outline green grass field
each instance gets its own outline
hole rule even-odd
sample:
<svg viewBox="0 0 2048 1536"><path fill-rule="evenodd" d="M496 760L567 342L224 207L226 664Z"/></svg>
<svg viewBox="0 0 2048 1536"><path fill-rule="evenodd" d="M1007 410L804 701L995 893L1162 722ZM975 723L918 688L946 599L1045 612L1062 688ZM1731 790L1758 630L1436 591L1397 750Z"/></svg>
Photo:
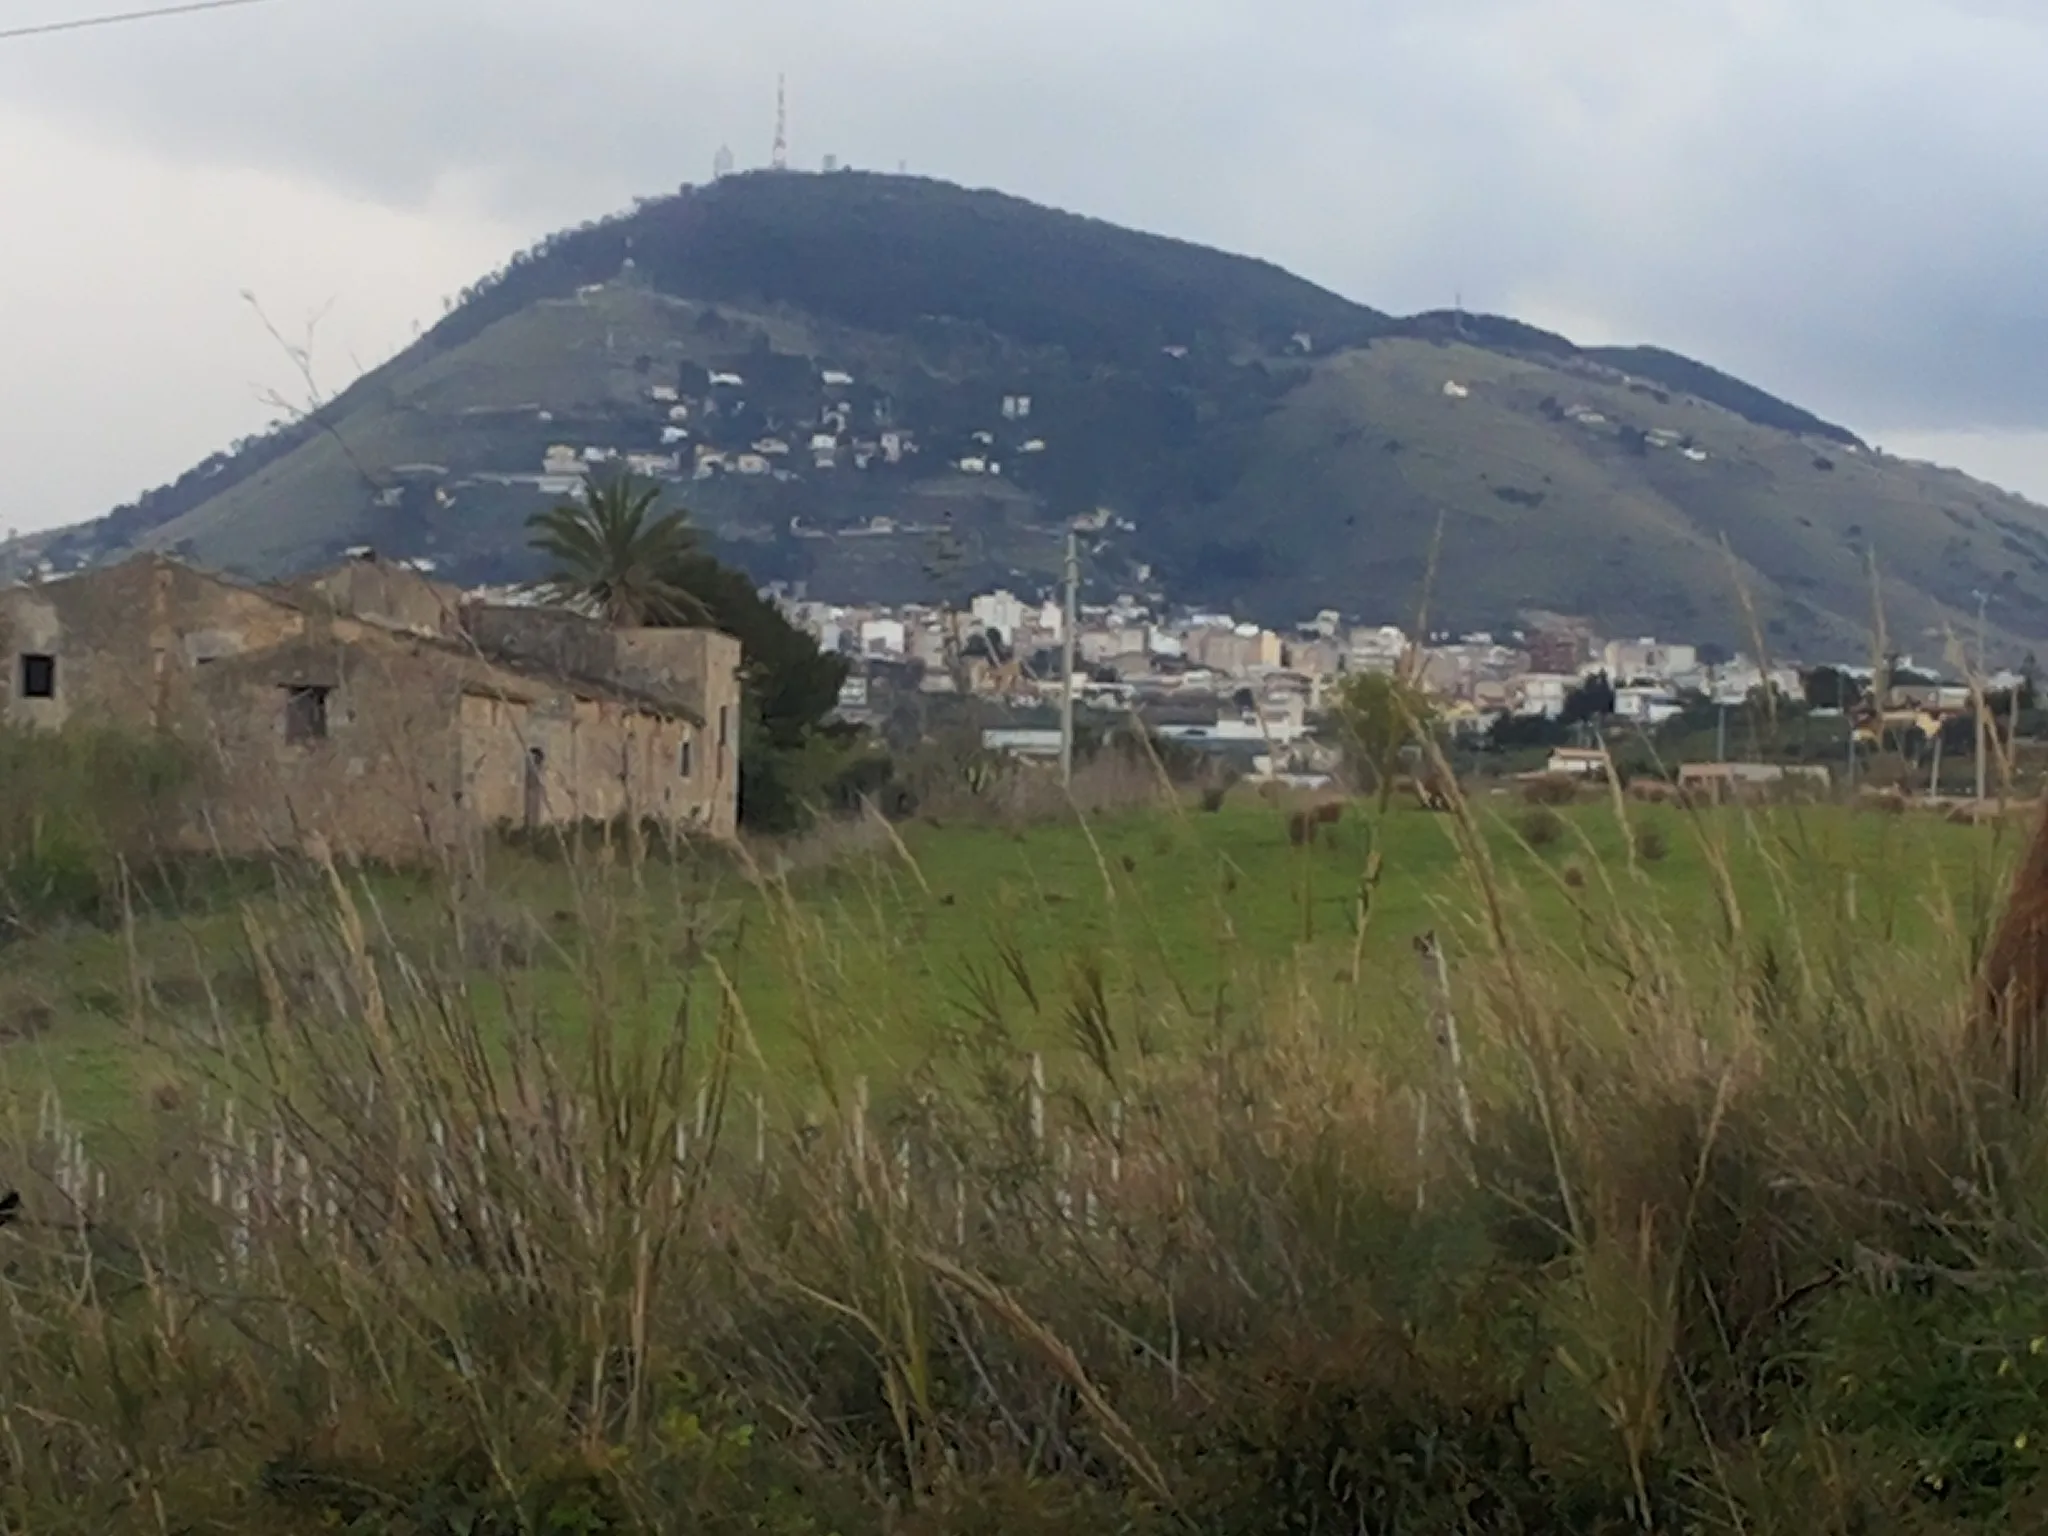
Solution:
<svg viewBox="0 0 2048 1536"><path fill-rule="evenodd" d="M1161 1036L1244 1006L1264 988L1307 987L1362 1024L1395 1026L1422 1013L1412 941L1425 930L1443 933L1453 957L1489 947L1470 858L1449 819L1398 807L1381 819L1361 804L1308 850L1290 846L1282 813L1249 799L1214 814L1160 811L1028 829L915 824L821 870L763 882L733 867L650 864L631 874L598 849L551 860L498 851L482 913L497 942L466 957L479 1007L519 1010L572 1037L594 986L617 987L657 1014L730 985L771 1073L809 1064L807 1021L827 1020L839 1064L890 1081L951 1050L964 1008L990 976L1021 964L1055 995L1084 967ZM1500 796L1474 809L1515 925L1540 942L1583 957L1619 913L1668 935L1672 950L1711 967L1727 948L1731 907L1756 943L1844 927L1888 956L1922 951L1935 971L1959 986L1957 934L1982 926L2014 847L2012 830L1819 806L1760 812L1628 806L1584 802L1557 815L1553 842L1530 848L1524 830L1542 812ZM295 904L254 881L242 895L173 915L141 915L129 930L62 930L14 946L0 990L0 1018L17 1038L0 1049L6 1093L19 1107L53 1085L84 1122L118 1121L143 1096L179 1078L209 1028L254 1006L244 919L279 923ZM357 882L373 917L396 941L429 947L446 936L448 904L434 879L372 875ZM1068 1043L1057 1007L1023 1022L1033 1045L1055 1052Z"/></svg>

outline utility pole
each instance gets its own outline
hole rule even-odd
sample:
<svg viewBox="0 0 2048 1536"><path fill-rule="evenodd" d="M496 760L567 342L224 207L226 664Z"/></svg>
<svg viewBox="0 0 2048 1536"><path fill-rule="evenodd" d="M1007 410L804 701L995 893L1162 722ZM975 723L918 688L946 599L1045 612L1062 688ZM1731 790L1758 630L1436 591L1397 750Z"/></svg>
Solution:
<svg viewBox="0 0 2048 1536"><path fill-rule="evenodd" d="M1726 745L1727 704L1723 701L1718 706L1716 762L1725 764L1727 760Z"/></svg>
<svg viewBox="0 0 2048 1536"><path fill-rule="evenodd" d="M1070 527L1067 533L1064 566L1063 681L1061 700L1061 776L1063 788L1070 788L1072 780L1075 731L1074 707L1075 668L1077 647L1079 558L1077 532Z"/></svg>
<svg viewBox="0 0 2048 1536"><path fill-rule="evenodd" d="M1986 700L1985 650L1986 609L1989 593L1979 589L1974 594L1978 600L1977 617L1977 646L1976 675L1973 681L1973 710L1975 750L1975 798L1978 806L1984 802L1986 794L1985 731L1984 709Z"/></svg>

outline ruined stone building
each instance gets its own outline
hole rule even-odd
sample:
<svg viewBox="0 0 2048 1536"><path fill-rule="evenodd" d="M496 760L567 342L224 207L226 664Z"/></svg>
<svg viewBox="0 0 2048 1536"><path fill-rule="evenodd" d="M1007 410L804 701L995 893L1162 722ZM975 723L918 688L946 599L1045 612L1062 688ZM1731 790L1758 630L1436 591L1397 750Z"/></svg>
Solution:
<svg viewBox="0 0 2048 1536"><path fill-rule="evenodd" d="M0 722L50 729L75 721L172 735L191 744L200 767L182 840L239 854L300 845L314 832L348 855L398 860L417 858L495 828L538 828L631 817L729 839L737 822L740 645L713 630L612 629L567 610L480 604L409 569L367 556L289 583L248 585L154 554L52 581L0 590Z"/></svg>

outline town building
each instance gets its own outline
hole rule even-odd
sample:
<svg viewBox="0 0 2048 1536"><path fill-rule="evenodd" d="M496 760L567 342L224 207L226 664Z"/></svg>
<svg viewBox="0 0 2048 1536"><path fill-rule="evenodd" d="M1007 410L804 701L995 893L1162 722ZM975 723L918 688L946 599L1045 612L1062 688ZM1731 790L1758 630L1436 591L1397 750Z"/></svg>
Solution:
<svg viewBox="0 0 2048 1536"><path fill-rule="evenodd" d="M1585 748L1559 747L1550 753L1544 771L1548 776L1590 778L1607 776L1611 768L1608 753L1603 748Z"/></svg>
<svg viewBox="0 0 2048 1536"><path fill-rule="evenodd" d="M1590 637L1581 630L1570 628L1538 628L1529 635L1527 645L1530 671L1539 673L1581 676L1588 666L1591 650Z"/></svg>
<svg viewBox="0 0 2048 1536"><path fill-rule="evenodd" d="M1007 641L1014 640L1027 626L1027 614L1034 619L1038 616L1035 605L1029 606L1006 589L976 596L970 603L971 618L984 629L995 631Z"/></svg>
<svg viewBox="0 0 2048 1536"><path fill-rule="evenodd" d="M1665 644L1650 637L1634 641L1611 640L1603 648L1603 665L1611 680L1618 685L1640 678L1666 679L1692 673L1697 668L1697 652L1694 646Z"/></svg>

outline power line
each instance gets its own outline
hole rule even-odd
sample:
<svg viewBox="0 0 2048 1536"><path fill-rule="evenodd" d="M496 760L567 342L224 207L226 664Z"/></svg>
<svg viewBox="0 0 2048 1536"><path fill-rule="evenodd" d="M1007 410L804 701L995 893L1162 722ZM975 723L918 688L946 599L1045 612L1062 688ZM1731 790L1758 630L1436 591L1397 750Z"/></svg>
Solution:
<svg viewBox="0 0 2048 1536"><path fill-rule="evenodd" d="M186 0L186 2L127 12L33 24L0 30L0 41L121 24L164 17L268 3L270 0Z"/></svg>

